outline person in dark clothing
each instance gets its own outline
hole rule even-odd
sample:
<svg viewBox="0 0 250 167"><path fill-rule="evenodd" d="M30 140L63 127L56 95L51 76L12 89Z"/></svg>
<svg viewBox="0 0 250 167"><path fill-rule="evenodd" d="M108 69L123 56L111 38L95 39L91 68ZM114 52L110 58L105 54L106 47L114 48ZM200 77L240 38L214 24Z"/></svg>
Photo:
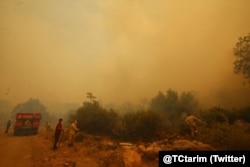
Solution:
<svg viewBox="0 0 250 167"><path fill-rule="evenodd" d="M7 134L9 129L11 125L11 120L8 120L5 133Z"/></svg>
<svg viewBox="0 0 250 167"><path fill-rule="evenodd" d="M55 134L54 135L55 139L54 140L54 144L53 148L54 150L57 149L57 145L62 132L63 130L64 132L64 130L62 126L63 119L60 118L55 130Z"/></svg>

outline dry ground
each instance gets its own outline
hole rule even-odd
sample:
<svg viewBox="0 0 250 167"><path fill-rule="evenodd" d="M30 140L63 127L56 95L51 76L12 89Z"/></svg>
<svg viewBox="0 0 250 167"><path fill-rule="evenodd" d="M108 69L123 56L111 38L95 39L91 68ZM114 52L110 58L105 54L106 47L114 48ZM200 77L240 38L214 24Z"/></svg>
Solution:
<svg viewBox="0 0 250 167"><path fill-rule="evenodd" d="M122 147L117 143L115 143L106 138L89 136L85 136L81 142L77 142L74 147L67 147L67 136L65 135L57 150L52 150L53 140L53 132L50 131L49 138L45 138L44 130L40 130L39 135L29 136L13 136L13 132L12 130L7 134L1 133L0 138L0 166L9 167L17 166L18 167L63 167L61 166L75 167L124 167L124 164L122 152ZM153 162L145 163L142 162L139 166L151 167L155 167L158 165L157 162Z"/></svg>

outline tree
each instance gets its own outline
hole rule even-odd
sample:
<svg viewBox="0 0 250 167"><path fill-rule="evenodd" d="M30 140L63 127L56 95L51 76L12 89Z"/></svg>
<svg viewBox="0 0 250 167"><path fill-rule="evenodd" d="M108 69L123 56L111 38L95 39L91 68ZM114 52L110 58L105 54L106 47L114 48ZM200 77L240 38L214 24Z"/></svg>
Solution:
<svg viewBox="0 0 250 167"><path fill-rule="evenodd" d="M164 129L162 117L155 112L151 111L138 111L136 112L129 112L124 115L122 119L123 128L122 131L121 135L124 139L134 141L140 141L138 140L145 141L149 141L156 138L160 137L162 136L159 136Z"/></svg>
<svg viewBox="0 0 250 167"><path fill-rule="evenodd" d="M84 102L82 107L79 108L74 115L71 116L71 119L76 118L78 121L78 127L82 130L88 133L93 134L103 135L103 134L112 136L113 134L113 129L115 128L116 122L118 118L118 114L117 114L113 111L108 111L100 106L98 103L94 103Z"/></svg>
<svg viewBox="0 0 250 167"><path fill-rule="evenodd" d="M171 90L173 89L168 89L165 94L161 92L160 91L156 97L152 98L150 105L150 110L155 111L160 113L165 120L165 125L168 130L175 130L181 125L182 121L181 119L184 114L188 112L189 113L194 113L198 110L199 106L198 101L195 97L193 93L189 92L184 92L179 96L177 91Z"/></svg>
<svg viewBox="0 0 250 167"><path fill-rule="evenodd" d="M249 123L250 123L250 113L249 115L250 111L250 106L247 106L242 108L238 111L237 115L238 113L238 119L244 120L245 121Z"/></svg>
<svg viewBox="0 0 250 167"><path fill-rule="evenodd" d="M157 96L153 98L152 98L150 106L151 108L151 110L156 111L170 112L174 110L176 110L176 108L178 105L178 93L175 91L171 89L168 89L165 94L160 91L159 91Z"/></svg>
<svg viewBox="0 0 250 167"><path fill-rule="evenodd" d="M216 106L211 108L207 111L202 113L202 116L204 120L206 120L207 123L212 126L216 125L218 123L228 123L228 117L229 111L226 110L226 109L218 107L217 108Z"/></svg>
<svg viewBox="0 0 250 167"><path fill-rule="evenodd" d="M87 98L89 98L90 99L90 103L95 102L97 101L95 101L96 97L90 92L87 92Z"/></svg>
<svg viewBox="0 0 250 167"><path fill-rule="evenodd" d="M244 38L240 37L238 42L236 43L236 47L234 49L234 55L236 56L236 60L234 62L234 72L237 74L242 73L245 79L247 79L249 82L250 84L250 32L248 35L243 37Z"/></svg>
<svg viewBox="0 0 250 167"><path fill-rule="evenodd" d="M193 113L197 111L199 107L199 103L195 96L192 92L183 92L179 98L179 108L181 112L182 112L191 113L189 112Z"/></svg>
<svg viewBox="0 0 250 167"><path fill-rule="evenodd" d="M156 97L155 97L151 99L150 108L154 111L164 111L165 101L165 95L160 91L159 91Z"/></svg>
<svg viewBox="0 0 250 167"><path fill-rule="evenodd" d="M20 103L13 109L12 114L14 118L16 115L16 113L21 112L36 113L40 113L42 114L42 118L46 120L47 119L49 119L49 114L46 110L46 107L38 100L40 99L31 99L33 98L29 99L27 102L23 103Z"/></svg>

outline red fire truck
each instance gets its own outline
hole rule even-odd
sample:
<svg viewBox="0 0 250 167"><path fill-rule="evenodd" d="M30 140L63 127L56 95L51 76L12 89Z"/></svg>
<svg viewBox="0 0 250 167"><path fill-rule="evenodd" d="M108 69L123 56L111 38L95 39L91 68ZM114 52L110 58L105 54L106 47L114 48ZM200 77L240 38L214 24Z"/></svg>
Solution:
<svg viewBox="0 0 250 167"><path fill-rule="evenodd" d="M38 132L39 127L42 116L40 113L17 113L16 116L16 121L14 127L14 134L15 136L20 135L36 135Z"/></svg>

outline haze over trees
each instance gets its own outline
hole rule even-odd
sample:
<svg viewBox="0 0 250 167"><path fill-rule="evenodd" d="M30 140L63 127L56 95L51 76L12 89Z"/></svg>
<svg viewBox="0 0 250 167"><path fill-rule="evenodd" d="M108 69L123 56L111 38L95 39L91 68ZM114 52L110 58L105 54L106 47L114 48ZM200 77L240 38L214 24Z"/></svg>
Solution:
<svg viewBox="0 0 250 167"><path fill-rule="evenodd" d="M217 106L211 106L209 109L205 110L200 107L198 100L192 92L185 92L179 93L173 89L169 89L164 93L160 90L150 101L149 108L145 109L139 108L120 114L118 109L109 109L105 108L95 101L89 101L83 102L83 105L73 112L69 118L70 121L77 119L80 130L89 134L96 135L105 135L119 140L136 142L145 141L151 141L165 138L170 135L178 133L177 134L184 136L188 134L187 130L183 124L184 123L184 119L187 113L191 113L197 116L204 121L204 125L199 125L199 129L200 133L198 134L197 139L215 146L235 149L239 148L243 149L250 148L250 145L247 145L245 141L250 139L247 133L250 129L247 125L243 128L237 129L237 124L239 121L245 123L250 123L249 111L249 106L244 107L237 109L227 109ZM242 143L240 142L235 143L234 135L240 135L242 138Z"/></svg>
<svg viewBox="0 0 250 167"><path fill-rule="evenodd" d="M147 108L140 107L129 110L125 113L120 113L119 109L108 108L103 107L98 101L88 99L94 95L89 93L87 95L87 100L82 103L78 108L69 110L69 114L65 118L65 122L71 122L76 118L78 121L78 126L82 132L97 136L102 135L123 141L136 142L157 140L166 138L166 136L173 134L179 134L184 136L188 133L183 125L185 117L187 113L192 113L200 117L207 125L201 125L201 130L197 137L198 140L217 146L223 146L234 149L239 148L245 149L250 148L246 141L250 139L248 134L250 131L250 127L246 126L237 128L237 124L238 120L249 125L250 121L249 106L238 108L226 109L219 106L211 106L209 109L205 110L200 107L199 102L195 95L191 92L183 92L179 93L173 89L169 89L164 92L160 91L150 100ZM42 113L44 120L53 119L47 111L46 107L41 103L39 99L32 99L32 98L25 102L16 105L11 112L13 118L17 112L37 112ZM235 138L232 138L237 135L241 137L242 142L235 143ZM77 140L83 139L83 136L79 135ZM59 114L57 119L62 116L63 113ZM65 124L65 127L70 126Z"/></svg>
<svg viewBox="0 0 250 167"><path fill-rule="evenodd" d="M152 140L152 138L158 138L162 134L166 132L172 132L178 130L181 126L183 120L181 119L185 114L190 113L194 113L198 112L199 106L198 101L194 95L190 92L182 92L179 96L178 92L171 89L168 89L165 94L160 91L158 93L155 97L152 98L148 109L138 108L134 110L126 111L128 112L120 114L119 110L111 109L107 109L103 107L96 101L91 101L83 102L83 106L79 108L73 113L71 115L69 119L71 120L77 119L79 123L79 128L84 131L93 134L97 135L101 135L105 134L113 137L136 141L137 140ZM90 93L87 93L87 97L89 97Z"/></svg>
<svg viewBox="0 0 250 167"><path fill-rule="evenodd" d="M236 57L236 59L234 63L234 72L237 74L242 74L247 81L248 79L249 85L250 83L250 32L249 34L243 37L240 37L238 42L236 43L236 47L234 49L234 54Z"/></svg>
<svg viewBox="0 0 250 167"><path fill-rule="evenodd" d="M12 111L12 118L15 118L16 117L16 113L20 112L31 113L41 113L42 115L42 119L44 120L48 120L50 118L49 114L46 110L46 107L41 103L39 99L32 99L32 98L27 101L26 102L17 104Z"/></svg>
<svg viewBox="0 0 250 167"><path fill-rule="evenodd" d="M186 114L191 113L198 116L207 123L203 126L201 132L197 138L213 145L215 144L222 145L226 143L227 147L238 148L250 148L250 145L245 145L250 138L249 134L250 130L247 126L238 128L237 122L249 124L250 122L250 107L249 105L238 108L226 109L219 106L212 106L206 110L201 107L199 103L199 100L193 92L178 92L170 88L165 91L160 91L148 101L144 100L142 102L142 106L137 108L129 104L128 104L121 109L127 112L122 112L118 109L103 107L99 102L92 92L87 92L86 96L87 100L82 103L82 105L75 109L75 105L71 104L67 104L65 107L69 109L65 122L71 122L75 119L77 119L80 130L92 135L104 135L121 140L132 141L150 141L163 138L169 134L178 133L185 136L185 129L183 129L183 124ZM39 99L32 99L32 98L25 102L17 104L11 112L10 107L7 101L0 101L0 116L6 116L10 115L14 118L17 112L26 112L41 113L43 120L50 120L52 118L45 105L41 103ZM243 74L244 78L250 81L250 34L240 38L234 49L234 52L237 59L234 63L234 70L236 74ZM59 109L56 114L57 119L63 117L63 114ZM240 134L242 141L234 143L236 140L231 137L239 136ZM240 146L237 144L243 144Z"/></svg>
<svg viewBox="0 0 250 167"><path fill-rule="evenodd" d="M164 117L166 118L166 127L169 129L175 129L182 123L180 122L184 120L179 119L183 117L188 113L196 113L199 109L199 104L197 98L190 92L182 92L179 96L178 92L171 89L168 89L165 95L163 92L159 91L157 96L153 97L150 104L150 110L160 113Z"/></svg>
<svg viewBox="0 0 250 167"><path fill-rule="evenodd" d="M0 100L0 120L3 119L1 120L5 121L4 123L8 120L11 118L11 112L13 108L12 104L8 101L6 100Z"/></svg>

